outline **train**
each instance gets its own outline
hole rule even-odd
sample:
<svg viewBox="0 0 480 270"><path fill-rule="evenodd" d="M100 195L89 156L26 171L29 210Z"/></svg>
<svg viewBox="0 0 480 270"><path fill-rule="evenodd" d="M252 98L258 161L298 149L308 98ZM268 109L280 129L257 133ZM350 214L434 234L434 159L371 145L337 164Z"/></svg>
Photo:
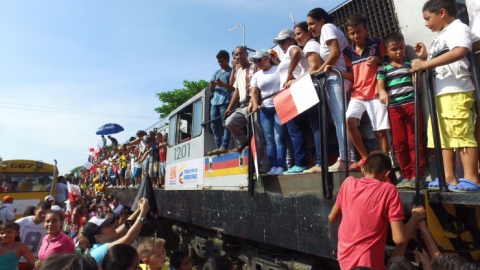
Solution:
<svg viewBox="0 0 480 270"><path fill-rule="evenodd" d="M361 177L359 172L326 172L322 174L309 174L266 176L257 176L254 170L251 147L239 152L208 156L207 151L215 148L213 135L209 124L212 93L207 89L200 92L153 126L157 131L169 134L166 170L165 189L154 189L158 213L158 227L157 236L166 239L168 250L183 249L188 251L194 261L202 261L215 254L229 255L237 269L275 270L280 269L339 269L336 252L338 224L328 222L328 215L335 202L336 194L347 175ZM480 194L421 190L399 190L407 221L413 203L421 199L427 211L427 225L442 252L465 257L473 261L480 260ZM381 37L394 31L402 33L408 46L421 41L429 45L435 34L425 27L421 11L425 1L413 0L350 0L330 11L337 26L346 32L345 22L352 13L361 12L368 18L371 35ZM133 189L112 189L106 193L116 195L125 206L131 207L139 190ZM438 158L433 151L426 151L426 161L425 176L428 181L437 177ZM335 160L338 149L334 135L328 135L326 147L329 161ZM419 93L424 119L430 114L427 95L428 86L424 86ZM469 24L464 1L458 1L459 19ZM333 124L327 119L324 124L328 134L335 134ZM388 239L385 253L393 251L393 241ZM407 47L407 57L415 58L412 46ZM411 242L406 255L411 257L415 244ZM369 139L367 127L365 138Z"/></svg>

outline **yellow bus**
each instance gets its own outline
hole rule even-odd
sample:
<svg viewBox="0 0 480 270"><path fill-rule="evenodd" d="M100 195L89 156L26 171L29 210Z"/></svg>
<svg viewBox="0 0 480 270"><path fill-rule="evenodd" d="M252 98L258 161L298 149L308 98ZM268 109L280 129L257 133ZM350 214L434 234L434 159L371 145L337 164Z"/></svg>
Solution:
<svg viewBox="0 0 480 270"><path fill-rule="evenodd" d="M30 206L36 206L39 202L44 201L46 196L51 195L54 197L58 173L55 159L55 165L44 163L43 161L25 160L6 160L4 161L0 161L0 199L2 199L6 196L11 196L13 199L13 204L16 209L15 219L22 217L25 210Z"/></svg>

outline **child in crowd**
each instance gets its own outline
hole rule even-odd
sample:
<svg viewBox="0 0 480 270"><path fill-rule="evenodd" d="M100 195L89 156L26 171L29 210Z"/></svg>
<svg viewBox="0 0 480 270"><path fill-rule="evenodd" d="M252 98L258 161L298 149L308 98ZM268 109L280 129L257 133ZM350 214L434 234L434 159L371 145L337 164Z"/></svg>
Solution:
<svg viewBox="0 0 480 270"><path fill-rule="evenodd" d="M166 262L166 254L164 246L165 244L165 240L158 238L149 237L147 238L143 238L139 243L137 247L137 252L140 259L144 264L140 264L141 269L146 270L161 270L159 269L168 270L169 266L165 264Z"/></svg>
<svg viewBox="0 0 480 270"><path fill-rule="evenodd" d="M328 218L333 223L337 222L341 213L342 217L338 232L338 261L342 269L350 269L357 266L367 266L377 270L384 270L384 251L389 223L391 228L393 241L398 245L406 242L404 223L403 225L404 214L403 207L397 189L392 184L387 183L391 169L391 162L388 155L379 151L374 151L368 156L362 169L363 177L359 179L348 177L341 186L335 203ZM410 227L425 217L425 210L421 207L413 207L412 216L406 226Z"/></svg>
<svg viewBox="0 0 480 270"><path fill-rule="evenodd" d="M392 130L393 149L399 163L402 177L400 181L397 185L397 188L415 188L415 152L419 151L419 161L420 170L419 175L421 180L423 177L424 159L422 133L422 121L420 107L418 105L418 122L419 142L417 150L415 147L415 120L414 91L413 80L411 72L411 61L405 60L406 48L403 36L399 32L394 32L385 37L384 41L387 51L388 61L379 66L377 77L377 88L379 95L380 101L388 107L388 113Z"/></svg>
<svg viewBox="0 0 480 270"><path fill-rule="evenodd" d="M0 264L2 269L18 269L18 265L19 259L23 256L27 260L30 265L35 265L35 258L28 246L23 243L19 242L19 233L20 227L17 223L13 222L7 222L0 225L0 238L1 242L0 247Z"/></svg>
<svg viewBox="0 0 480 270"><path fill-rule="evenodd" d="M382 40L378 38L366 38L369 31L366 18L361 14L356 13L350 16L346 23L349 37L353 43L343 50L347 66L353 73L354 80L351 95L351 100L346 111L348 133L353 143L361 156L360 161L354 163L350 166L350 170L360 170L364 164L367 157L368 153L363 143L361 135L358 128L362 115L366 110L370 120L380 150L388 154L389 148L386 131L390 128L387 107L381 103L376 89L377 85L376 78L377 70L378 66L384 62L384 46Z"/></svg>
<svg viewBox="0 0 480 270"><path fill-rule="evenodd" d="M17 210L14 205L13 202L14 201L13 197L6 195L8 196L4 196L3 201L3 205L7 208L11 215L16 215L14 214L18 211Z"/></svg>
<svg viewBox="0 0 480 270"><path fill-rule="evenodd" d="M472 36L470 28L454 17L459 13L456 0L428 0L423 7L423 16L426 22L426 26L434 32L438 32L431 45L429 58L427 61L427 49L423 43L416 44L414 50L420 58L412 61L412 71L416 72L431 68L435 68L435 76L434 80L439 131L440 135L441 146L434 146L432 129L430 119L428 130L428 148L441 147L442 151L445 175L449 190L458 192L473 191L480 192L478 177L478 153L477 142L474 135L473 116L473 106L475 102L474 87L469 69L469 62L466 56L472 48ZM455 172L455 149L459 152L463 167L464 177L457 180ZM438 178L428 184L429 189L438 189L439 185ZM435 55L446 48L450 51L434 58Z"/></svg>
<svg viewBox="0 0 480 270"><path fill-rule="evenodd" d="M171 256L170 257L170 266L174 268L176 270L192 270L193 268L192 262L190 258L187 253L181 250L176 250L178 251L173 252Z"/></svg>

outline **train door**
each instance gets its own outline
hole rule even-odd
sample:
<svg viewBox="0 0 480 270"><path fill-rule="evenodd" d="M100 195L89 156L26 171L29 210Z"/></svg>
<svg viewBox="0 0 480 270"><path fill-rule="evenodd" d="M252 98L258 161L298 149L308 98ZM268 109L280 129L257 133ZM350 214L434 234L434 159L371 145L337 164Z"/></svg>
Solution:
<svg viewBox="0 0 480 270"><path fill-rule="evenodd" d="M194 97L192 102L186 104L172 113L169 117L168 148L166 166L166 176L165 183L166 189L195 189L203 187L203 171L204 143L205 138L202 124L204 116L204 98L201 94Z"/></svg>

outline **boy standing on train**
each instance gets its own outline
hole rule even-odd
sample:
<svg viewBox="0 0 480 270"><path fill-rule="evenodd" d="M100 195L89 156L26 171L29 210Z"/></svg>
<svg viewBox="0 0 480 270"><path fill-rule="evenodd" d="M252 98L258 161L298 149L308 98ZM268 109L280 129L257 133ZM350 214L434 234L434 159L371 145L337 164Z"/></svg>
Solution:
<svg viewBox="0 0 480 270"><path fill-rule="evenodd" d="M214 94L211 104L212 104L210 114L211 126L214 137L216 148L213 150L206 153L209 155L216 155L228 152L228 147L230 140L230 132L225 125L225 113L232 97L232 94L235 89L229 83L232 69L229 65L229 52L222 50L216 55L220 69L215 72L212 77L209 88Z"/></svg>
<svg viewBox="0 0 480 270"><path fill-rule="evenodd" d="M367 157L368 153L363 143L361 135L358 128L362 115L366 111L370 119L374 134L378 142L379 150L388 153L389 147L387 137L387 131L390 127L388 119L388 111L386 106L380 102L377 90L376 74L378 66L384 62L384 46L382 40L378 38L366 38L369 31L367 24L367 19L361 14L356 13L350 16L346 23L349 37L353 43L343 50L347 66L353 73L354 79L351 95L351 100L346 111L348 133L353 143L361 156L360 161L354 163L350 166L350 170L360 170L364 164Z"/></svg>
<svg viewBox="0 0 480 270"><path fill-rule="evenodd" d="M414 50L420 58L412 61L412 73L432 68L436 69L434 81L438 122L446 181L449 190L458 192L475 191L480 192L477 167L478 155L477 142L474 135L473 114L473 106L475 102L474 87L469 69L469 62L466 56L472 48L472 36L470 28L454 17L459 13L456 0L428 0L423 7L423 16L426 22L426 26L438 34L433 40L427 60L427 49L423 43L416 44ZM455 149L459 152L463 166L464 178L457 179L455 173ZM431 120L429 120L428 131L428 147L434 148ZM427 186L431 189L438 189L439 185L437 178ZM449 51L437 57L432 57L446 48Z"/></svg>
<svg viewBox="0 0 480 270"><path fill-rule="evenodd" d="M379 151L374 151L368 156L362 169L363 177L359 179L348 177L342 184L329 217L329 222L336 223L342 213L342 219L338 231L338 242L337 255L341 269L351 269L357 266L371 267L376 270L385 270L384 259L384 253L389 223L391 228L393 241L398 245L407 241L405 231L411 231L425 216L425 209L421 206L412 208L412 215L406 225L403 224L404 212L398 191L393 184L387 183L391 169L391 162L388 155Z"/></svg>
<svg viewBox="0 0 480 270"><path fill-rule="evenodd" d="M397 185L397 188L415 188L415 151L419 151L419 163L420 169L419 174L421 180L423 177L424 159L422 133L422 121L420 107L418 107L419 111L418 125L419 141L418 148L415 147L415 120L414 89L411 71L411 60L405 61L405 44L403 36L399 32L394 32L385 37L384 41L387 51L388 61L379 66L377 77L377 88L379 95L380 101L388 107L388 113L392 130L393 149L400 166L402 178Z"/></svg>

